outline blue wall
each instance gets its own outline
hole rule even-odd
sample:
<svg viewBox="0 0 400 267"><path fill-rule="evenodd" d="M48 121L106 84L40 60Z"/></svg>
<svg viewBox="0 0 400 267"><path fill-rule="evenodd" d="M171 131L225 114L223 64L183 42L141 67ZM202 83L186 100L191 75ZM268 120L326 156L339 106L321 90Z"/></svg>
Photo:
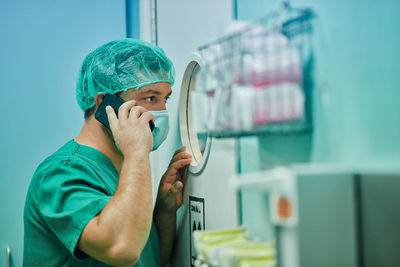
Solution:
<svg viewBox="0 0 400 267"><path fill-rule="evenodd" d="M322 35L319 54L321 80L327 84L328 98L326 103L319 101L320 105L316 110L316 127L314 145L314 159L328 161L398 163L400 159L400 124L397 120L400 116L400 107L398 103L400 96L400 78L398 74L400 67L400 19L398 15L400 11L400 2L395 0L377 1L370 0L366 1L333 1L328 5L314 5L321 18Z"/></svg>
<svg viewBox="0 0 400 267"><path fill-rule="evenodd" d="M33 173L39 162L52 153L63 144L77 135L83 122L83 115L75 100L75 87L78 71L83 58L92 50L101 44L114 39L125 37L126 32L125 21L125 1L105 0L101 1L91 0L79 1L40 0L36 1L22 0L1 0L0 5L0 93L0 115L1 162L0 211L1 215L0 230L0 266L5 263L5 247L10 246L12 251L14 266L22 266L22 251L23 229L22 215L26 191Z"/></svg>

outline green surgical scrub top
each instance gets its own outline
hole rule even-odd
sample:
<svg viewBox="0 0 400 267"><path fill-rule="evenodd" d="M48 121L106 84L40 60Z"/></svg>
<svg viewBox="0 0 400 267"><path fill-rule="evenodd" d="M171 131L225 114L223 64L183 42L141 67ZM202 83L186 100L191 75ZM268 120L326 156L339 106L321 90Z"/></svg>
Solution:
<svg viewBox="0 0 400 267"><path fill-rule="evenodd" d="M116 190L119 174L106 156L97 150L90 147L81 145L71 140L56 152L41 163L34 174L27 194L24 213L24 257L23 266L27 267L50 266L83 266L87 267L108 265L86 255L77 248L78 241L83 230L87 223L100 212L110 199ZM160 248L157 230L153 223L148 241L136 265L145 267L160 266Z"/></svg>

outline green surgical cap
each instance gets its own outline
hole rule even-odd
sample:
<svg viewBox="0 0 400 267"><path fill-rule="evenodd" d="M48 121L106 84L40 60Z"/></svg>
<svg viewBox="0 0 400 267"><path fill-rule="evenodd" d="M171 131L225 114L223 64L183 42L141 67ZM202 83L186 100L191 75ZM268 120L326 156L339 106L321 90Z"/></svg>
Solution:
<svg viewBox="0 0 400 267"><path fill-rule="evenodd" d="M147 42L128 38L126 39L112 41L101 46L92 52L84 59L80 71L76 89L76 98L81 109L85 111L95 105L94 99L96 94L101 93L109 93L114 94L131 88L135 88L139 90L143 86L159 82L167 82L173 85L175 77L175 72L173 64L167 57L162 49Z"/></svg>

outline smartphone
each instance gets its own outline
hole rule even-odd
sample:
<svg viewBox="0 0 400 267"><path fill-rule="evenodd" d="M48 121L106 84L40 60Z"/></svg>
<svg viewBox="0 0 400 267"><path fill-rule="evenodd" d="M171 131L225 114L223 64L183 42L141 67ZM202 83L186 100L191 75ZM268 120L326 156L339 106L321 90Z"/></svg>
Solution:
<svg viewBox="0 0 400 267"><path fill-rule="evenodd" d="M112 94L107 93L104 98L101 104L95 114L95 118L105 126L109 129L110 129L109 123L106 111L105 107L110 106L114 109L114 110L118 118L118 112L119 108L124 102L125 101L120 98ZM155 126L153 121L149 121L149 125L152 132Z"/></svg>

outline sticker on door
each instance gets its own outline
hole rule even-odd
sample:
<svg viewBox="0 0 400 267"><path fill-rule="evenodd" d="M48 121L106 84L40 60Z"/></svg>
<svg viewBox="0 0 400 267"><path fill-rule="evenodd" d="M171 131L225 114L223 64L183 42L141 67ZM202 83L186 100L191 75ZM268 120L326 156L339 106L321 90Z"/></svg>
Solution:
<svg viewBox="0 0 400 267"><path fill-rule="evenodd" d="M204 202L204 198L200 198L192 196L189 196L189 219L190 231L189 229L190 235L190 259L191 267L194 267L194 262L196 259L196 255L194 246L193 241L193 231L198 230L205 230L205 215Z"/></svg>

